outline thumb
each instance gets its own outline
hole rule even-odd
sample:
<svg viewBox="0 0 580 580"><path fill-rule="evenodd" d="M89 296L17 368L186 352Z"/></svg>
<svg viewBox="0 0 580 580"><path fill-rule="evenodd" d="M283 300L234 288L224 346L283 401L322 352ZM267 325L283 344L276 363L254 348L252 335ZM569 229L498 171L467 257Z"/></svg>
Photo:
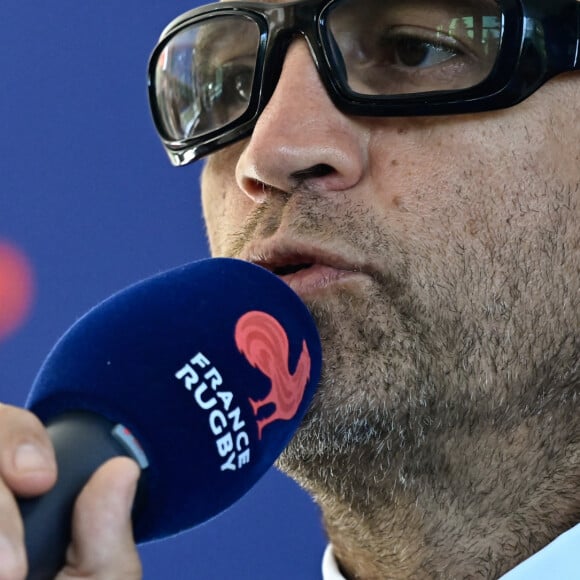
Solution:
<svg viewBox="0 0 580 580"><path fill-rule="evenodd" d="M140 472L139 468L135 462L125 457L118 457L107 462L98 469L86 485L76 501L72 525L72 540L67 553L67 564L55 580L76 580L80 578L87 580L132 580L141 578L142 572L141 565L133 538L131 518L131 509Z"/></svg>

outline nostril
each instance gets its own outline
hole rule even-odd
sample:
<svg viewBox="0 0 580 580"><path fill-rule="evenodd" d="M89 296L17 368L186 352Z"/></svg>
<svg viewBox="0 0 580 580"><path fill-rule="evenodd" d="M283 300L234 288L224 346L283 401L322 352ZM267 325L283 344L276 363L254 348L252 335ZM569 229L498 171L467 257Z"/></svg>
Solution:
<svg viewBox="0 0 580 580"><path fill-rule="evenodd" d="M250 177L243 177L239 182L240 185L243 191L256 202L260 202L264 201L273 194L274 188L270 185L258 179Z"/></svg>
<svg viewBox="0 0 580 580"><path fill-rule="evenodd" d="M303 181L309 179L316 178L325 177L335 172L332 166L325 164L317 164L305 169L293 172L292 175L293 178L299 181Z"/></svg>

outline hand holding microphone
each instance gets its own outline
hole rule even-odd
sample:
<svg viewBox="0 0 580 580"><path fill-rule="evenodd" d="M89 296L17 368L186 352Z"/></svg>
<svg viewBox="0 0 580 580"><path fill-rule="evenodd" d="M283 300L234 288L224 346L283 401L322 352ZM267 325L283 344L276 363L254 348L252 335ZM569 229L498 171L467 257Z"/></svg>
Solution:
<svg viewBox="0 0 580 580"><path fill-rule="evenodd" d="M282 282L264 269L237 260L221 259L198 262L160 275L128 288L96 307L75 324L56 345L40 372L29 399L29 406L48 426L59 464L59 480L49 493L21 504L31 568L29 578L52 578L61 567L70 536L70 516L75 498L94 471L109 458L124 454L136 460L142 469L133 522L136 540L142 542L171 535L211 518L241 497L270 467L294 434L314 393L320 370L320 345L314 324L301 300Z"/></svg>
<svg viewBox="0 0 580 580"><path fill-rule="evenodd" d="M57 576L59 580L106 578L110 580L139 580L141 576L141 566L133 539L130 513L131 495L139 475L139 466L125 458L116 458L99 469L89 482L76 502L69 556L67 568ZM37 419L27 410L0 404L0 579L5 580L22 580L26 577L26 556L22 536L22 525L17 505L12 494L23 495L44 493L53 481L56 473L54 463L51 459L52 447L45 430ZM13 462L14 457L22 444L23 461Z"/></svg>

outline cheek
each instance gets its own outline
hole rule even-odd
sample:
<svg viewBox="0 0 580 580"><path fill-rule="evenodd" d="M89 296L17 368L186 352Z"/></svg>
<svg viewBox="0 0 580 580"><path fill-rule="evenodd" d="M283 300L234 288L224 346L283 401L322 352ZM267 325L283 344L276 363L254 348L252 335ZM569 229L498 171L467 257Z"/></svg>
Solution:
<svg viewBox="0 0 580 580"><path fill-rule="evenodd" d="M492 163L489 152L482 153L478 148L479 139L469 134L467 121L449 117L400 120L396 122L387 119L377 124L369 149L371 186L369 190L373 192L374 201L386 216L412 229L414 219L433 221L436 226L447 213L456 213L457 194L465 189L466 182L473 191L479 190L483 177L484 167ZM481 135L482 121L478 119L473 124Z"/></svg>
<svg viewBox="0 0 580 580"><path fill-rule="evenodd" d="M395 127L393 120L384 120L373 134L371 147L372 187L374 202L382 207L383 212L411 228L428 225L430 232L448 228L455 221L457 226L468 223L474 208L481 212L501 215L509 201L506 190L526 191L538 187L539 172L543 173L543 181L554 172L553 163L546 155L547 143L552 136L544 118L539 120L532 107L518 116L501 111L479 115L467 115L399 121ZM413 220L420 220L421 224L413 224Z"/></svg>
<svg viewBox="0 0 580 580"><path fill-rule="evenodd" d="M231 186L227 181L226 171L218 161L217 155L207 160L203 169L201 179L202 205L204 218L206 226L210 249L212 256L218 256L222 254L225 237L227 234L228 226L227 203Z"/></svg>
<svg viewBox="0 0 580 580"><path fill-rule="evenodd" d="M508 111L479 115L433 119L396 128L387 119L373 137L372 184L374 215L381 215L384 228L396 238L406 254L418 293L429 287L447 288L450 294L461 295L455 289L464 279L469 281L463 289L465 296L477 294L473 303L492 303L498 295L508 304L511 299L506 281L519 286L512 292L533 298L532 287L524 280L515 279L521 262L543 273L549 272L554 256L541 264L537 249L551 246L549 231L571 236L578 200L571 199L580 196L578 163L578 149L562 142L566 125L553 114L547 119L545 110L532 102L520 105L519 114ZM427 292L425 301L438 293ZM429 304L428 311L440 306ZM568 248L576 243L570 238Z"/></svg>
<svg viewBox="0 0 580 580"><path fill-rule="evenodd" d="M225 255L228 242L235 233L239 231L243 224L246 216L251 210L253 203L239 188L235 179L235 169L239 153L239 148L234 146L211 156L206 161L202 172L201 181L202 203L204 218L206 225L210 249L213 256L221 256Z"/></svg>

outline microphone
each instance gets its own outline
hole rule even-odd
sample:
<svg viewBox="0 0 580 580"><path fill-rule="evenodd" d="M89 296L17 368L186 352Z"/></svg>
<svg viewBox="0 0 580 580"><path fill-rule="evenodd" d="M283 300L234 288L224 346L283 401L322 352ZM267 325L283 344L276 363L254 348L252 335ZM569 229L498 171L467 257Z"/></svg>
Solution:
<svg viewBox="0 0 580 580"><path fill-rule="evenodd" d="M75 498L98 466L111 457L124 454L134 458L142 468L133 514L134 535L138 544L173 535L210 519L238 500L263 476L289 442L298 427L316 390L321 368L321 347L316 327L305 305L289 286L267 270L240 260L217 258L195 262L149 278L115 294L85 314L59 340L40 369L26 404L46 425L56 451L59 474L55 487L43 496L20 502L29 562L29 580L52 580L63 564L71 535L71 516Z"/></svg>

